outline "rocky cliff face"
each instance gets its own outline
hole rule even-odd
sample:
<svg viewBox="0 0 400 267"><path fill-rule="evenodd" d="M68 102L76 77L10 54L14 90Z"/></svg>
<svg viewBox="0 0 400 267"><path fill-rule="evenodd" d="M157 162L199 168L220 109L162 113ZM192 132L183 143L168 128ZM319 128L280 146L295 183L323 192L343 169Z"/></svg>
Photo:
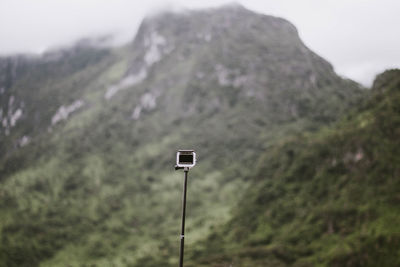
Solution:
<svg viewBox="0 0 400 267"><path fill-rule="evenodd" d="M292 134L317 128L334 120L363 96L364 92L354 82L342 79L335 74L331 65L308 49L301 41L294 26L283 19L254 13L239 6L226 6L221 8L177 13L165 13L145 19L132 43L120 48L110 49L81 44L33 58L23 56L0 59L0 84L1 102L0 148L1 194L0 214L7 219L0 226L3 238L0 245L0 256L7 266L21 262L33 265L54 266L65 263L66 256L72 264L85 263L148 266L167 266L175 263L175 237L180 211L180 175L172 172L175 151L180 148L195 148L200 158L189 186L190 193L188 230L193 232L192 244L211 232L213 227L229 218L229 211L247 185L247 178L260 154L272 144ZM153 252L166 256L164 262L151 262Z"/></svg>
<svg viewBox="0 0 400 267"><path fill-rule="evenodd" d="M284 115L287 119L302 116L310 112L319 113L320 119L332 119L331 109L336 110L336 103L346 97L356 85L348 81L344 81L335 74L331 65L308 49L299 38L296 28L290 23L282 19L253 13L239 6L229 6L216 10L197 11L177 14L169 13L146 19L142 24L132 46L132 50L138 53L131 63L131 71L137 74L146 73L153 67L164 73L169 73L172 83L168 83L168 77L164 77L163 89L158 89L169 95L169 88L182 84L186 86L187 95L174 99L178 105L188 104L194 110L210 110L217 109L227 101L232 105L240 99L255 99L263 105L266 111ZM332 106L326 105L322 108L317 105L316 100L321 101L328 93L330 98L326 103L334 102ZM214 100L206 104L195 101L198 94ZM215 90L210 90L211 85Z"/></svg>

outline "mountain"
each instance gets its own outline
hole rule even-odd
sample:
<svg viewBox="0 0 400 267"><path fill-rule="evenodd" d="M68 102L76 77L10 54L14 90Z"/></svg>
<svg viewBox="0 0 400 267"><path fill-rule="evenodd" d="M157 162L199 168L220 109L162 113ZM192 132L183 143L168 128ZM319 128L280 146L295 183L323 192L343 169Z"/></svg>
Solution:
<svg viewBox="0 0 400 267"><path fill-rule="evenodd" d="M399 266L400 226L400 166L399 138L400 128L400 70L389 70L378 76L373 85L373 95L333 126L324 128L316 133L301 135L273 146L270 151L261 156L247 191L234 210L234 214L230 221L197 247L192 257L197 259L192 266L383 266Z"/></svg>
<svg viewBox="0 0 400 267"><path fill-rule="evenodd" d="M0 58L0 137L0 216L0 266L91 266L169 266L177 263L182 174L173 170L175 152L181 148L194 148L200 161L189 175L187 226L187 252L231 218L231 208L236 206L248 187L259 157L283 140L303 132L314 132L324 125L331 124L369 93L355 83L337 76L331 65L311 51L302 43L294 26L286 20L255 13L235 4L218 8L174 13L169 12L146 18L131 43L119 48L106 48L85 40L70 47L48 52L40 56L12 56Z"/></svg>

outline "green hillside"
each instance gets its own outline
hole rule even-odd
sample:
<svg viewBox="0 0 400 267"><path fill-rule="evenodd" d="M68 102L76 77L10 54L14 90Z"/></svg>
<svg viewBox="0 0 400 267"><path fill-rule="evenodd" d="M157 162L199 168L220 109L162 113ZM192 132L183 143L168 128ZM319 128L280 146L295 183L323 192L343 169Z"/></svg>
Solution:
<svg viewBox="0 0 400 267"><path fill-rule="evenodd" d="M196 260L191 266L400 266L400 105L400 70L390 70L378 76L374 84L372 97L349 114L337 124L323 129L317 133L299 135L270 146L259 161L250 186L234 210L233 218L194 250L191 257Z"/></svg>
<svg viewBox="0 0 400 267"><path fill-rule="evenodd" d="M321 127L332 123L367 96L368 92L353 81L340 78L329 63L308 49L301 40L295 27L284 19L254 13L239 6L228 6L219 8L177 13L164 13L144 19L133 42L122 47L108 48L82 41L72 46L48 52L39 56L20 55L0 58L0 266L176 266L178 256L182 174L173 170L175 151L184 148L194 148L200 163L190 172L187 221L187 252L230 220L232 207L236 206L251 183L260 156L291 136L305 132L315 132Z"/></svg>

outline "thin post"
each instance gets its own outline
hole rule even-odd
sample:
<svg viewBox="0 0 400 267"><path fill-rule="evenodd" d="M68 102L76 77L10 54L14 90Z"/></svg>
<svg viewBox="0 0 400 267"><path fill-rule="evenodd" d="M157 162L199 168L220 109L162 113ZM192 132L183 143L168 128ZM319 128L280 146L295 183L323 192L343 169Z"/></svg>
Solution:
<svg viewBox="0 0 400 267"><path fill-rule="evenodd" d="M185 223L186 203L187 182L187 180L189 168L185 167L184 170L184 177L185 175L184 182L183 194L182 207L182 220L181 224L180 247L180 267L183 267L184 247L184 239Z"/></svg>

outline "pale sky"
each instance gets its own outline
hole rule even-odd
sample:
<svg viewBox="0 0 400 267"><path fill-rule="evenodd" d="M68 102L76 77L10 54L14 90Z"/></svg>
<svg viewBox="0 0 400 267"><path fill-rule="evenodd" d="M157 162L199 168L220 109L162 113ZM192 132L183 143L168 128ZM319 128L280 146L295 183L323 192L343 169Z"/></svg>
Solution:
<svg viewBox="0 0 400 267"><path fill-rule="evenodd" d="M260 13L278 16L290 20L298 29L301 37L307 46L333 64L339 74L369 86L375 75L387 68L400 67L400 0L395 0L238 0L237 2L249 9ZM111 0L0 0L0 55L19 53L40 53L50 48L69 44L77 39L110 33L117 34L119 42L127 42L133 38L140 22L146 14L153 13L163 9L200 8L216 6L233 1L219 0L149 0L143 1Z"/></svg>

